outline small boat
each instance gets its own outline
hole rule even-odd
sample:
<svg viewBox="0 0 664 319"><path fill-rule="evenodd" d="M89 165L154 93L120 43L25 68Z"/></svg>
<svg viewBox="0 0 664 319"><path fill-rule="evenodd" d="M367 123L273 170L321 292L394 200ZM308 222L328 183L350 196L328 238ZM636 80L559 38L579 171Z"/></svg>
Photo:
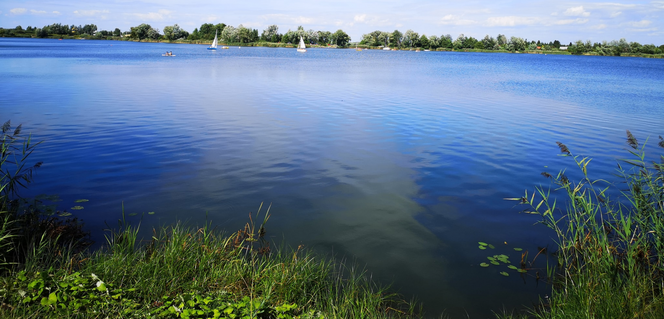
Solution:
<svg viewBox="0 0 664 319"><path fill-rule="evenodd" d="M177 55L169 54L162 54L162 56L170 57L174 57Z"/></svg>
<svg viewBox="0 0 664 319"><path fill-rule="evenodd" d="M361 49L356 46L356 51L362 51L362 49Z"/></svg>
<svg viewBox="0 0 664 319"><path fill-rule="evenodd" d="M388 51L392 50L390 48L386 46L385 48L384 46L382 50Z"/></svg>
<svg viewBox="0 0 664 319"><path fill-rule="evenodd" d="M227 46L223 46L222 49L229 49L229 47Z"/></svg>
<svg viewBox="0 0 664 319"><path fill-rule="evenodd" d="M297 48L297 52L301 52L303 53L307 51L302 37L300 37L300 41Z"/></svg>
<svg viewBox="0 0 664 319"><path fill-rule="evenodd" d="M206 49L210 50L217 50L217 31L215 31L215 37L212 44L209 48Z"/></svg>

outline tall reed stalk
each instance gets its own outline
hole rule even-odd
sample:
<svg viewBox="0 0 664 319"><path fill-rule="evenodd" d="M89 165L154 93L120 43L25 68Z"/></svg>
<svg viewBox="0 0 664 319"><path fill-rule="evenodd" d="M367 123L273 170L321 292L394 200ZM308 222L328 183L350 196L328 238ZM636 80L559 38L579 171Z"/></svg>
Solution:
<svg viewBox="0 0 664 319"><path fill-rule="evenodd" d="M617 174L622 180L618 187L605 180L591 178L589 172L590 158L573 154L563 143L557 143L563 155L569 157L581 173L581 179L572 182L566 175L564 169L555 176L545 173L541 173L552 180L553 187L537 187L535 192L518 199L529 207L528 212L542 215L543 223L555 232L558 248L558 266L549 268L549 274L554 277L552 297L544 310L533 314L539 318L664 318L664 156L660 156L661 163L646 161L645 144L640 145L631 132L627 131L627 142L632 158L621 161L618 165ZM616 198L610 198L610 192L621 194ZM659 146L664 148L664 140L660 137ZM561 200L565 206L561 209Z"/></svg>

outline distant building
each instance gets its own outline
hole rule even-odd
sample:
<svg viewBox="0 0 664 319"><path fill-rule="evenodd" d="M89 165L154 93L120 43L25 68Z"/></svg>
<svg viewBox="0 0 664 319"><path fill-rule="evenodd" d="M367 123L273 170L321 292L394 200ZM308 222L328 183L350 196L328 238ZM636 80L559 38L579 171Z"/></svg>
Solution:
<svg viewBox="0 0 664 319"><path fill-rule="evenodd" d="M558 49L562 50L566 50L569 48L566 46L562 46Z"/></svg>

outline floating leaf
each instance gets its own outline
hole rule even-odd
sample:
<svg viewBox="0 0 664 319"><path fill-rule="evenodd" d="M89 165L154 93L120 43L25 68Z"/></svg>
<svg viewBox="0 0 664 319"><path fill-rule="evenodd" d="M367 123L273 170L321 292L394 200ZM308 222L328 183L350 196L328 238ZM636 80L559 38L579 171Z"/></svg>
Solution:
<svg viewBox="0 0 664 319"><path fill-rule="evenodd" d="M75 210L81 210L85 208L81 206L80 206L75 206L70 209Z"/></svg>
<svg viewBox="0 0 664 319"><path fill-rule="evenodd" d="M64 217L71 216L72 214L68 212L65 211L59 214L60 217Z"/></svg>
<svg viewBox="0 0 664 319"><path fill-rule="evenodd" d="M517 270L518 268L517 267L513 265L509 265L508 268L510 269Z"/></svg>
<svg viewBox="0 0 664 319"><path fill-rule="evenodd" d="M481 244L478 248L482 250L486 250L486 247L485 246L481 246Z"/></svg>
<svg viewBox="0 0 664 319"><path fill-rule="evenodd" d="M490 261L494 261L497 259L494 257L489 257L491 256L487 257L487 259L489 259Z"/></svg>
<svg viewBox="0 0 664 319"><path fill-rule="evenodd" d="M520 248L516 248L515 246L514 250L517 251L521 251L524 249Z"/></svg>
<svg viewBox="0 0 664 319"><path fill-rule="evenodd" d="M501 275L505 276L509 276L510 275L506 272L500 272Z"/></svg>
<svg viewBox="0 0 664 319"><path fill-rule="evenodd" d="M128 216L135 216L138 214L136 213L129 213Z"/></svg>
<svg viewBox="0 0 664 319"><path fill-rule="evenodd" d="M525 273L528 271L524 269L518 269L517 271L521 273Z"/></svg>
<svg viewBox="0 0 664 319"><path fill-rule="evenodd" d="M487 246L488 244L483 242L479 242L478 241L479 245L483 246Z"/></svg>
<svg viewBox="0 0 664 319"><path fill-rule="evenodd" d="M148 215L153 215L156 213L154 212L148 212Z"/></svg>
<svg viewBox="0 0 664 319"><path fill-rule="evenodd" d="M496 247L490 244L487 246L492 249L496 249L494 248Z"/></svg>
<svg viewBox="0 0 664 319"><path fill-rule="evenodd" d="M90 200L86 199L79 199L74 202L77 203L87 202Z"/></svg>
<svg viewBox="0 0 664 319"><path fill-rule="evenodd" d="M489 267L489 264L487 263L481 263L480 266L483 267Z"/></svg>
<svg viewBox="0 0 664 319"><path fill-rule="evenodd" d="M499 265L501 264L495 261L491 261L490 263L494 265Z"/></svg>

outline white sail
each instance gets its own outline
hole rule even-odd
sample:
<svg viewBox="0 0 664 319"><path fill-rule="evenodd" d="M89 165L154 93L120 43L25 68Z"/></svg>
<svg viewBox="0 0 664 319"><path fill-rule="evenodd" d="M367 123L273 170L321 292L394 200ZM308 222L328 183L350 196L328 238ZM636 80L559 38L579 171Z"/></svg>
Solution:
<svg viewBox="0 0 664 319"><path fill-rule="evenodd" d="M298 45L297 50L299 52L306 52L306 47L305 45L302 37L300 37L300 41Z"/></svg>
<svg viewBox="0 0 664 319"><path fill-rule="evenodd" d="M215 31L215 37L211 46L210 45L210 49L216 49L217 47L217 31Z"/></svg>

